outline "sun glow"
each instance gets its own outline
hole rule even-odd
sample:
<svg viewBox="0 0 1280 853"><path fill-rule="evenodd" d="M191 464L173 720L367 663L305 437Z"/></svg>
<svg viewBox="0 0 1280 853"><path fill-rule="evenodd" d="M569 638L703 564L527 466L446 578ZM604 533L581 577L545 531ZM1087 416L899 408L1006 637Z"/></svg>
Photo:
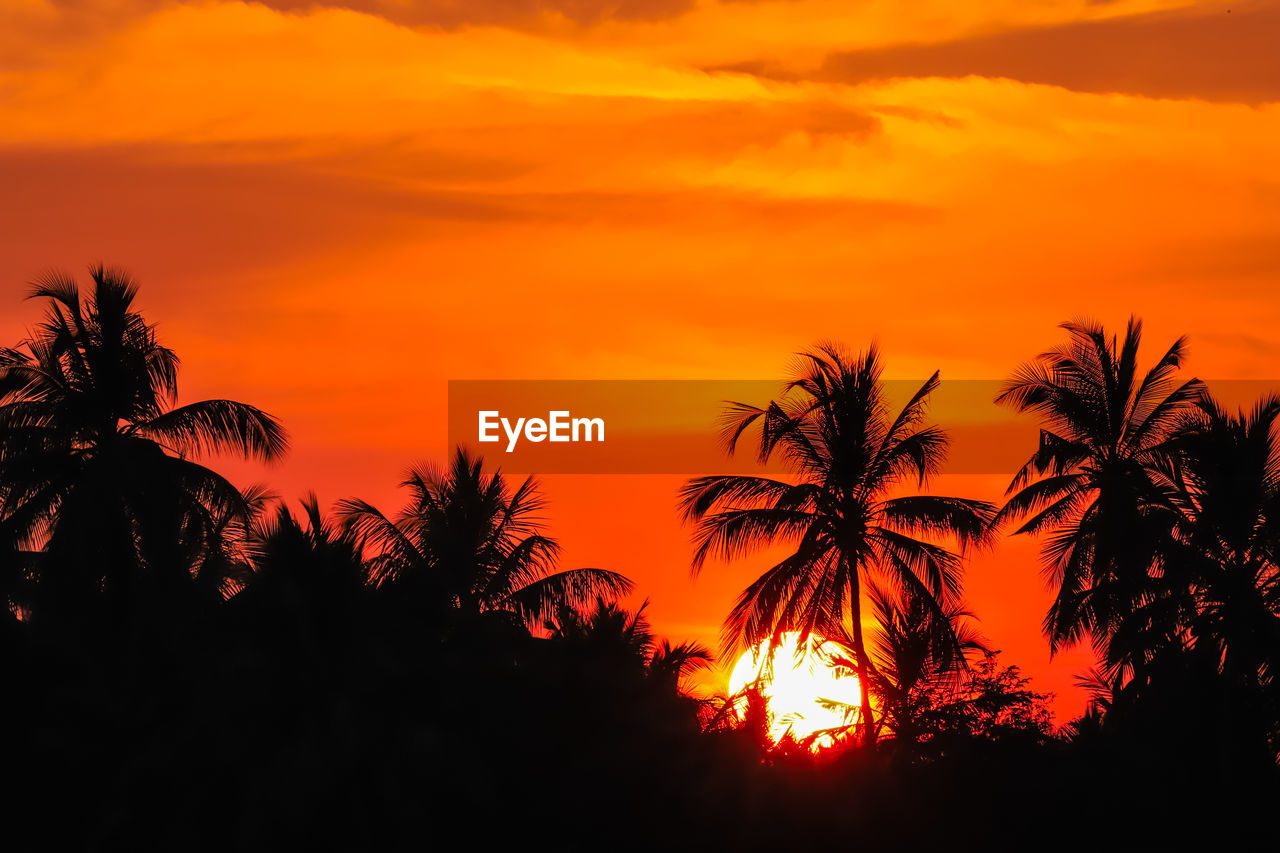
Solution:
<svg viewBox="0 0 1280 853"><path fill-rule="evenodd" d="M755 682L769 707L769 736L775 744L789 733L798 742L822 731L812 742L814 749L833 744L840 736L835 730L843 729L855 720L860 700L859 680L849 667L834 662L842 656L831 643L811 635L804 649L799 648L800 632L787 632L782 635L780 643L770 653L767 640L741 656L733 668L729 682L730 695L736 695Z"/></svg>

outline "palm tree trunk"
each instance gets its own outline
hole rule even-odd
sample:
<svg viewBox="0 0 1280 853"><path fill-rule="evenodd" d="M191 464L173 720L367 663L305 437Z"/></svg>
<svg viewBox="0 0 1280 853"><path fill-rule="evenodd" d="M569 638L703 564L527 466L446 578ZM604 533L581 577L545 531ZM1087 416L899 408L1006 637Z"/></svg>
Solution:
<svg viewBox="0 0 1280 853"><path fill-rule="evenodd" d="M854 639L855 653L857 660L861 707L861 716L864 732L863 745L873 746L876 741L873 713L870 701L869 685L870 677L870 667L863 640L860 614L855 607L854 622Z"/></svg>
<svg viewBox="0 0 1280 853"><path fill-rule="evenodd" d="M875 746L876 734L869 689L871 667L865 648L861 618L860 578L856 564L850 568L850 606L853 625L853 637L861 704L861 717L863 728L863 737L862 742L864 746Z"/></svg>

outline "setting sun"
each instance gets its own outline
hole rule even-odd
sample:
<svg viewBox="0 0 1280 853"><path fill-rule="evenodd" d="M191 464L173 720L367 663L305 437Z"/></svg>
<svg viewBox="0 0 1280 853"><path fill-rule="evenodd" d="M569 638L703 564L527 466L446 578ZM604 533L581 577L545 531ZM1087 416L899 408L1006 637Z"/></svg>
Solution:
<svg viewBox="0 0 1280 853"><path fill-rule="evenodd" d="M811 743L814 748L831 745L840 737L838 731L856 720L860 689L858 678L850 668L834 662L842 656L830 642L812 634L802 651L799 646L800 632L786 632L770 655L767 640L741 656L733 668L729 683L730 695L736 695L756 681L769 708L769 737L776 743L789 733L796 741L803 741L816 733L823 732Z"/></svg>

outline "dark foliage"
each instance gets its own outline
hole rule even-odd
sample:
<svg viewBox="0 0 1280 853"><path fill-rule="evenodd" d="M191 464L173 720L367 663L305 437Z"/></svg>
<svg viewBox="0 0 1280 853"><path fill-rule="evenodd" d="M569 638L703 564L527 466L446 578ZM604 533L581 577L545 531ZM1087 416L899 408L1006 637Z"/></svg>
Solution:
<svg viewBox="0 0 1280 853"><path fill-rule="evenodd" d="M9 607L0 626L5 746L5 849L21 850L800 849L1181 849L1269 832L1278 786L1276 766L1276 401L1237 417L1204 401L1163 426L1167 440L1120 464L1130 499L1115 512L1162 519L1164 539L1121 549L1106 531L1089 533L1073 574L1083 592L1080 630L1106 631L1095 709L1055 736L1040 696L1017 670L980 651L959 602L955 555L909 534L947 532L964 540L981 538L985 506L948 499L877 498L885 481L930 473L943 441L910 412L889 421L874 396L875 354L851 364L831 349L814 358L806 394L857 409L832 422L786 406L760 413L776 446L789 446L804 469L801 485L709 478L691 486L685 506L704 521L704 546L731 552L770 540L793 520L802 542L792 567L835 579L846 604L866 571L879 630L862 649L823 601L790 608L860 659L891 737L814 754L793 742L769 748L767 709L758 693L732 704L689 697L681 680L710 659L706 649L658 640L643 617L614 600L630 583L610 571L556 569L556 544L540 529L536 484L512 486L461 451L446 469L413 472L409 505L392 520L368 504L347 500L333 519L310 497L296 514L258 490L240 493L188 455L216 449L276 458L284 435L267 414L227 401L174 408L176 360L131 307L134 287L120 274L97 270L90 299L59 278L40 285L54 307L26 349L0 351L0 565ZM786 627L787 596L745 596L738 615L762 634ZM1083 457L1051 453L1031 468L1058 477ZM1160 628L1128 634L1120 601L1151 610L1137 621ZM856 508L869 523L859 539L834 528ZM1115 583L1121 591L1095 599L1093 586Z"/></svg>

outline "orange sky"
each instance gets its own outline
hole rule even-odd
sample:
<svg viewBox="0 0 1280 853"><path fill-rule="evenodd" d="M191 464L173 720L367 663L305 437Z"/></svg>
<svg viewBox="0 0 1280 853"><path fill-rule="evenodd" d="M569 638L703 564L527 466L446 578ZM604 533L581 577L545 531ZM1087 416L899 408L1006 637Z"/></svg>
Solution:
<svg viewBox="0 0 1280 853"><path fill-rule="evenodd" d="M98 260L128 266L144 283L142 304L184 358L185 396L237 396L283 417L295 440L291 460L266 476L289 496L314 487L325 500L355 494L393 505L396 477L411 460L440 456L448 378L765 378L779 374L793 351L822 338L883 345L891 377L996 378L1058 339L1055 323L1085 312L1113 325L1134 311L1147 319L1149 350L1182 332L1192 336L1192 370L1205 377L1280 377L1279 303L1271 295L1280 275L1280 3L1104 2L752 0L273 0L263 3L144 0L3 0L0 12L0 338L13 343L38 312L18 301L32 275L53 265L77 271ZM558 477L545 483L569 564L615 567L637 579L659 630L709 641L733 596L758 566L712 567L695 583L688 578L688 535L674 516L675 477ZM1038 626L1046 600L1031 542L1007 542L972 563L967 593L990 639L1058 696L1060 718L1083 704L1070 681L1086 656L1069 654L1050 665ZM997 495L1004 478L955 477L937 490Z"/></svg>

